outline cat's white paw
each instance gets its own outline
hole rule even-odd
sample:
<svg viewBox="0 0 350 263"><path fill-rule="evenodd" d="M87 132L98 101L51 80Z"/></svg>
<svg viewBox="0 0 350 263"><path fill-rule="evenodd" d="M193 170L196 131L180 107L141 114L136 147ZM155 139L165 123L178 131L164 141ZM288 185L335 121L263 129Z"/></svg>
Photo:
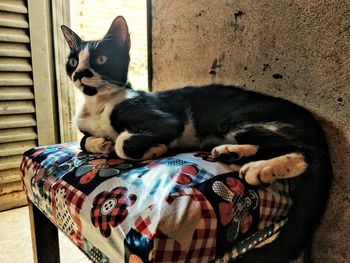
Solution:
<svg viewBox="0 0 350 263"><path fill-rule="evenodd" d="M168 148L166 145L162 144L149 148L144 154L141 158L136 159L129 156L125 153L124 149L124 145L126 141L132 138L133 134L129 133L128 131L124 131L117 137L115 145L115 151L118 156L123 159L130 160L136 160L134 161L153 159L165 154L167 152Z"/></svg>
<svg viewBox="0 0 350 263"><path fill-rule="evenodd" d="M295 177L300 175L305 172L308 166L303 155L300 153L292 153L277 157L267 160L251 162L246 164L242 166L239 173L241 177L245 179L246 182L252 185L271 184L277 179L283 179Z"/></svg>
<svg viewBox="0 0 350 263"><path fill-rule="evenodd" d="M132 158L128 157L124 151L124 143L134 135L126 131L123 131L117 138L115 144L115 151L118 156L119 157L126 160L135 160Z"/></svg>
<svg viewBox="0 0 350 263"><path fill-rule="evenodd" d="M229 161L230 160L238 160L244 157L247 157L252 156L256 154L258 149L258 146L253 145L249 145L229 144L223 144L225 145L220 145L216 147L212 150L211 154L214 159L220 159Z"/></svg>
<svg viewBox="0 0 350 263"><path fill-rule="evenodd" d="M92 153L97 153L108 154L112 152L113 152L113 146L114 146L112 142L105 139L105 138L90 136L92 137L88 137L85 142L85 146L86 150Z"/></svg>
<svg viewBox="0 0 350 263"><path fill-rule="evenodd" d="M146 160L155 158L159 157L163 155L167 152L168 148L167 146L163 144L159 144L159 145L152 147L143 155L142 160Z"/></svg>
<svg viewBox="0 0 350 263"><path fill-rule="evenodd" d="M246 182L251 185L258 185L267 184L265 185L271 184L275 179L275 175L272 168L268 162L266 161L258 161L254 162L250 162L242 166L239 172L240 173L240 177L245 179Z"/></svg>

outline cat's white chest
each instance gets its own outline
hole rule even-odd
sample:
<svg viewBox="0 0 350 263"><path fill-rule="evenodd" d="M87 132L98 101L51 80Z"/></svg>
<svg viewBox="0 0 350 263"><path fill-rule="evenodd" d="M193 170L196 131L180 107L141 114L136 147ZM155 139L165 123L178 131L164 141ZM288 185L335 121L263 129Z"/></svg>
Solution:
<svg viewBox="0 0 350 263"><path fill-rule="evenodd" d="M106 105L102 109L95 108L91 105L89 110L89 105L85 105L81 111L77 115L75 120L78 127L81 131L90 133L92 135L98 137L102 137L113 141L117 138L118 134L114 129L111 124L110 116L112 111L115 105L111 103Z"/></svg>

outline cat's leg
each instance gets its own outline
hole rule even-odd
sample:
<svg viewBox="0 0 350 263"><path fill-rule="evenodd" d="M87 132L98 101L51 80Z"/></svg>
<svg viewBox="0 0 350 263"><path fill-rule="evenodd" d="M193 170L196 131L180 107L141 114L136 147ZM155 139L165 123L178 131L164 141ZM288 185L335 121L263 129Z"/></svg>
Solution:
<svg viewBox="0 0 350 263"><path fill-rule="evenodd" d="M250 127L249 129L235 133L234 141L238 144L226 144L215 147L212 151L212 156L221 161L227 163L244 164L240 171L241 176L251 185L271 184L274 180L295 177L301 175L306 169L308 165L304 154L308 149L295 146L296 140L292 139L290 135L283 134L282 132L276 132L259 127Z"/></svg>
<svg viewBox="0 0 350 263"><path fill-rule="evenodd" d="M283 227L277 239L270 243L262 247L251 250L245 254L244 253L243 258L233 262L246 263L291 263L293 259L296 259L305 248L309 250L313 235L325 210L329 195L331 182L333 177L332 168L325 145L320 147L308 150L308 168L298 180L293 181L290 194L293 200L292 205L288 214L288 221ZM302 262L313 262L309 256Z"/></svg>
<svg viewBox="0 0 350 263"><path fill-rule="evenodd" d="M112 152L113 152L113 142L109 141L104 138L92 136L85 136L81 143L83 151L84 150L91 153L97 153L108 154Z"/></svg>
<svg viewBox="0 0 350 263"><path fill-rule="evenodd" d="M294 146L290 139L282 133L269 130L259 126L250 126L249 129L235 131L235 130L230 131L225 137L226 144L224 144L217 146L212 149L212 156L216 159L225 163L238 163L243 164L252 161L268 159L283 155L289 153L295 152L299 150L298 148ZM229 144L232 140L233 144Z"/></svg>
<svg viewBox="0 0 350 263"><path fill-rule="evenodd" d="M115 145L115 151L117 155L121 158L131 160L145 160L149 159L156 158L163 155L167 152L168 148L165 144L159 143L157 136L152 136L148 134L134 134L127 132L129 131L124 131L117 137Z"/></svg>
<svg viewBox="0 0 350 263"><path fill-rule="evenodd" d="M250 132L239 134L235 137L238 144L250 144L259 146L257 153L248 160L243 166L240 173L244 176L249 183L254 184L269 183L278 178L286 178L300 175L297 180L291 180L290 195L293 201L288 214L288 220L282 229L277 239L261 248L257 248L250 251L237 261L241 263L288 263L299 256L301 252L311 240L316 228L325 209L329 192L329 188L332 176L332 169L327 151L327 146L322 143L319 145L311 146L305 138L300 139L293 134L298 134L298 131L286 135L276 134L256 129Z"/></svg>
<svg viewBox="0 0 350 263"><path fill-rule="evenodd" d="M298 176L304 172L308 166L302 153L291 153L266 160L247 162L240 170L240 176L244 178L251 185L271 184L275 179L284 179ZM257 155L259 147L255 145L241 145L237 144L235 145L225 144L215 147L212 151L212 157L221 161L228 163L238 161L244 158L248 158Z"/></svg>
<svg viewBox="0 0 350 263"><path fill-rule="evenodd" d="M308 166L302 153L291 153L284 155L266 160L251 162L247 163L241 167L240 172L240 176L245 179L246 182L252 185L259 185L272 184L274 180L279 179L283 179L295 177L300 175L305 172Z"/></svg>

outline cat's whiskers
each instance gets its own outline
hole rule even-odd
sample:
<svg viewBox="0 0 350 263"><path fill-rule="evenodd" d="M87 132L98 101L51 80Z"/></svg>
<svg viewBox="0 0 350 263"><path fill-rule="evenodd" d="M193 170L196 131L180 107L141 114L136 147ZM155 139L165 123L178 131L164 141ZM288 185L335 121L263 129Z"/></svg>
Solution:
<svg viewBox="0 0 350 263"><path fill-rule="evenodd" d="M103 43L103 40L98 40L100 41L95 41L94 46L93 44L92 49L96 50L98 46L102 41Z"/></svg>
<svg viewBox="0 0 350 263"><path fill-rule="evenodd" d="M97 47L101 41L96 41L94 44L93 49L96 49Z"/></svg>
<svg viewBox="0 0 350 263"><path fill-rule="evenodd" d="M106 41L110 41L112 40L111 36L113 35L111 34L107 34L109 35L106 35L103 39L94 41L91 43L90 44L92 45L90 45L93 50L96 50L99 45L100 44Z"/></svg>
<svg viewBox="0 0 350 263"><path fill-rule="evenodd" d="M111 36L112 38L113 34L108 34L106 35L105 35L103 39L102 38L101 42L105 41L109 41L112 40Z"/></svg>
<svg viewBox="0 0 350 263"><path fill-rule="evenodd" d="M89 78L83 81L82 84L90 86L97 87L103 83L103 82L100 78L96 77L92 77L94 78Z"/></svg>
<svg viewBox="0 0 350 263"><path fill-rule="evenodd" d="M101 77L104 81L105 82L109 84L112 84L118 86L118 87L125 86L126 83L116 80L114 80L106 76L104 76L102 75Z"/></svg>
<svg viewBox="0 0 350 263"><path fill-rule="evenodd" d="M110 82L106 81L108 82L104 82L108 85L109 85L120 88L121 87L122 87L126 84L121 82L120 83L116 83Z"/></svg>

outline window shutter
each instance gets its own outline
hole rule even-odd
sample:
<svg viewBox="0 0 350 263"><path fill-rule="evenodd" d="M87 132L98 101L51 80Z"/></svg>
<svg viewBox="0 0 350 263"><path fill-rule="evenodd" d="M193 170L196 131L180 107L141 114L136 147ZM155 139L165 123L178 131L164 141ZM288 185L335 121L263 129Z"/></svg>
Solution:
<svg viewBox="0 0 350 263"><path fill-rule="evenodd" d="M39 112L37 108L40 92L36 92L37 88L34 80L36 74L33 70L34 57L31 46L30 31L30 24L28 2L23 0L1 0L0 5L0 211L26 204L26 200L20 179L19 166L23 152L38 145L40 126L38 120ZM40 110L45 111L51 112L51 110L45 109ZM48 132L47 136L51 136Z"/></svg>
<svg viewBox="0 0 350 263"><path fill-rule="evenodd" d="M23 193L18 168L22 157L22 153L30 147L35 146L37 137L36 126L33 85L31 61L30 42L28 31L29 25L27 17L28 13L27 7L24 1L6 0L0 2L0 211L15 206L19 206L26 203L26 199Z"/></svg>

